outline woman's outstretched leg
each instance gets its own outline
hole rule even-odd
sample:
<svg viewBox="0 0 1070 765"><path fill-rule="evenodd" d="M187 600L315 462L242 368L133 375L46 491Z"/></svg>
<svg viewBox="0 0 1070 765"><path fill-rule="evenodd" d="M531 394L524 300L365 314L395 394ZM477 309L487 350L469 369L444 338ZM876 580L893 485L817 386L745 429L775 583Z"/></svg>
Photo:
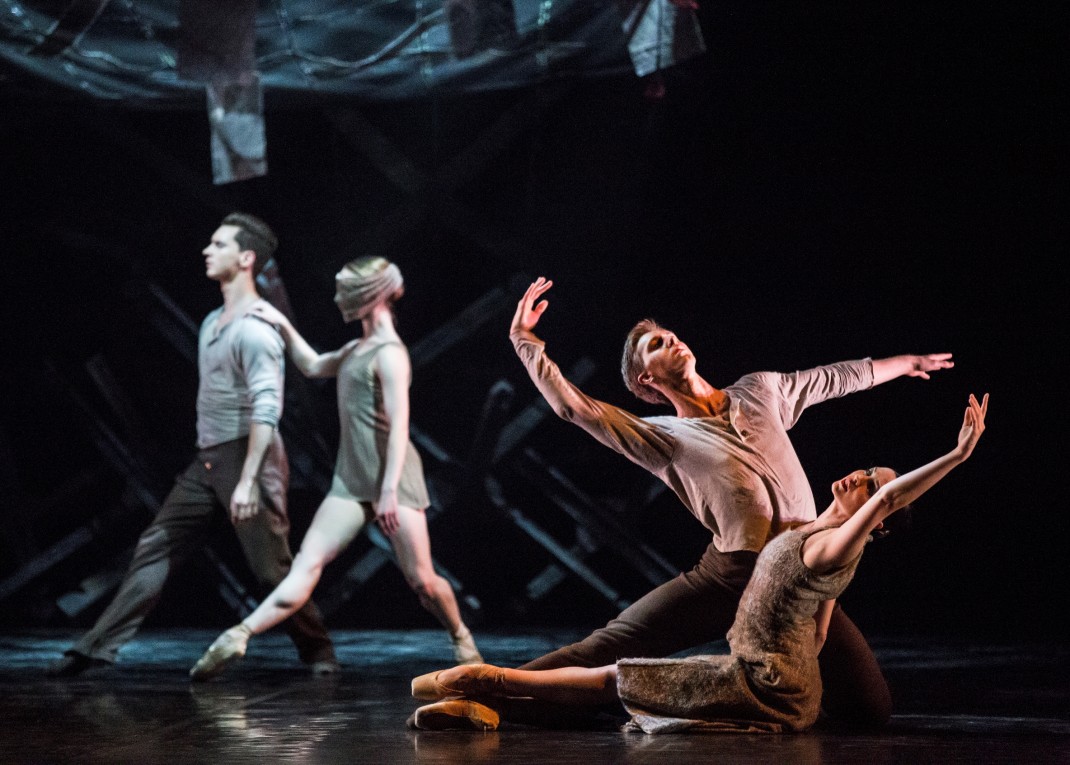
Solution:
<svg viewBox="0 0 1070 765"><path fill-rule="evenodd" d="M470 664L483 662L469 629L462 620L454 591L449 582L434 570L425 511L399 505L398 511L399 529L390 538L401 570L408 584L417 595L422 606L431 613L448 632L453 646L455 659L458 664Z"/></svg>
<svg viewBox="0 0 1070 765"><path fill-rule="evenodd" d="M566 667L548 670L524 670L505 668L485 664L450 668L418 677L412 681L412 693L414 697L427 700L462 697L480 697L495 696L531 698L565 705L596 706L618 700L616 680L617 668L615 664L595 668L577 667Z"/></svg>
<svg viewBox="0 0 1070 765"><path fill-rule="evenodd" d="M322 574L323 568L334 559L350 544L366 523L366 511L359 502L329 495L324 499L316 513L287 576L242 623L253 635L262 633L289 617L309 600Z"/></svg>
<svg viewBox="0 0 1070 765"><path fill-rule="evenodd" d="M222 633L212 644L189 673L193 680L206 680L221 673L229 663L244 656L250 636L264 632L283 621L302 607L309 599L322 574L323 567L336 558L362 529L366 521L366 511L360 503L335 496L329 496L324 499L316 513L287 575L253 612L240 623Z"/></svg>

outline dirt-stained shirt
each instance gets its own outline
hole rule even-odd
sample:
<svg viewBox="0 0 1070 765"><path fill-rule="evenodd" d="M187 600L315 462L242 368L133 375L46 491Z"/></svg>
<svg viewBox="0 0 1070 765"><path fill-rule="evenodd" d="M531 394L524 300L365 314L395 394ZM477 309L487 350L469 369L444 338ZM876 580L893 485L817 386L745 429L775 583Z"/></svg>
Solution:
<svg viewBox="0 0 1070 765"><path fill-rule="evenodd" d="M713 534L714 547L723 552L742 550L760 551L773 536L817 517L811 488L788 435L805 408L817 403L871 387L874 379L871 358L842 362L791 373L763 372L748 374L723 390L730 400L726 416L702 417L655 416L642 418L590 397L571 384L545 352L544 343L530 332L516 332L510 337L534 384L559 417L580 426L597 440L653 473L676 493L688 510Z"/></svg>

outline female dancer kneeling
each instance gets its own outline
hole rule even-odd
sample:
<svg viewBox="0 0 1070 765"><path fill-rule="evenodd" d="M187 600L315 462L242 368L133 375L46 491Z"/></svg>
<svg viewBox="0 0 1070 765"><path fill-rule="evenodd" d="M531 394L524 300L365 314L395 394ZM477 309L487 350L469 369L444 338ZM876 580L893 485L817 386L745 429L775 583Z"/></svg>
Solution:
<svg viewBox="0 0 1070 765"><path fill-rule="evenodd" d="M320 354L313 350L282 313L261 301L250 312L279 327L293 361L306 377L336 377L341 434L332 486L314 517L288 575L249 617L220 635L191 670L191 678L204 681L221 673L229 663L245 655L249 638L276 625L300 608L310 597L324 567L345 549L369 520L374 520L391 542L401 570L423 606L448 630L458 664L483 662L470 631L463 623L451 584L433 570L425 508L430 504L418 453L409 440L409 390L411 369L408 353L395 328L392 305L403 293L403 279L397 266L381 257L364 257L348 263L336 276L336 301L346 322L361 320L363 335L333 352Z"/></svg>
<svg viewBox="0 0 1070 765"><path fill-rule="evenodd" d="M632 717L628 726L651 734L689 729L780 732L805 730L818 719L822 688L817 659L834 602L852 580L864 547L873 532L880 533L887 518L925 492L970 456L984 429L988 394L980 402L971 394L954 450L900 477L887 467L855 472L832 484L832 505L813 521L778 535L763 548L727 636L731 654L670 659L628 659L600 668L569 667L538 671L515 670L487 665L459 667L426 674L412 680L412 694L419 699L448 699L416 710L412 724L423 729L462 728L484 730L496 728L499 720L494 697L531 698L568 705L599 705L619 699Z"/></svg>

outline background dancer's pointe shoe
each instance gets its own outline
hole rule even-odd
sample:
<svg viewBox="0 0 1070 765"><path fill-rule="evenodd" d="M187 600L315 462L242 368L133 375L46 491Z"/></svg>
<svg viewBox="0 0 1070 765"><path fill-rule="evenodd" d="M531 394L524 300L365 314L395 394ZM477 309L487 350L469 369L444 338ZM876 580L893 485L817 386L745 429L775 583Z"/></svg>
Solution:
<svg viewBox="0 0 1070 765"><path fill-rule="evenodd" d="M459 666L422 675L413 679L411 685L412 697L423 700L440 700L463 696L500 695L504 694L504 669L491 665L480 664Z"/></svg>
<svg viewBox="0 0 1070 765"><path fill-rule="evenodd" d="M204 681L215 677L223 672L228 664L244 656L251 633L242 623L223 632L210 646L190 671L190 678L195 681Z"/></svg>
<svg viewBox="0 0 1070 765"><path fill-rule="evenodd" d="M482 664L484 660L475 644L473 636L469 630L465 628L463 633L456 635L451 635L451 640L455 661L458 665L471 664Z"/></svg>
<svg viewBox="0 0 1070 765"><path fill-rule="evenodd" d="M314 676L326 676L335 674L341 671L341 666L337 660L330 659L313 662L310 666L310 670Z"/></svg>
<svg viewBox="0 0 1070 765"><path fill-rule="evenodd" d="M418 708L412 718L415 728L421 730L455 730L492 731L497 729L500 721L499 714L491 708L481 703L462 698L438 702Z"/></svg>

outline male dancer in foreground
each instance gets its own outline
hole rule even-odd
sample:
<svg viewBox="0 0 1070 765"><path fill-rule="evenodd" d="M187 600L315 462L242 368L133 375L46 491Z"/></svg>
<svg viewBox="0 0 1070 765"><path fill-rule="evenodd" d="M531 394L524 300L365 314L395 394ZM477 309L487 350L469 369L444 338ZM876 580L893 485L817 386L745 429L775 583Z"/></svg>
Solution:
<svg viewBox="0 0 1070 765"><path fill-rule="evenodd" d="M587 638L526 663L520 669L539 670L570 666L600 667L624 658L658 658L725 637L760 550L777 534L815 519L816 509L810 486L787 434L805 408L904 376L929 378L929 372L954 366L950 354L908 355L843 362L788 374L772 372L753 373L724 388L715 387L696 372L694 355L673 333L645 319L627 334L621 370L628 390L646 402L672 405L675 415L642 418L588 396L566 380L533 330L549 303L539 299L553 284L541 277L531 284L517 305L509 336L531 379L558 416L581 427L599 441L664 480L714 538L695 568L652 590ZM832 614L820 660L824 692L822 708L827 717L841 723L869 726L885 725L891 713L890 692L874 656L856 626L838 605ZM556 724L554 713L544 703L496 698L493 702L504 721ZM484 728L463 700L450 700L426 717L437 728Z"/></svg>

